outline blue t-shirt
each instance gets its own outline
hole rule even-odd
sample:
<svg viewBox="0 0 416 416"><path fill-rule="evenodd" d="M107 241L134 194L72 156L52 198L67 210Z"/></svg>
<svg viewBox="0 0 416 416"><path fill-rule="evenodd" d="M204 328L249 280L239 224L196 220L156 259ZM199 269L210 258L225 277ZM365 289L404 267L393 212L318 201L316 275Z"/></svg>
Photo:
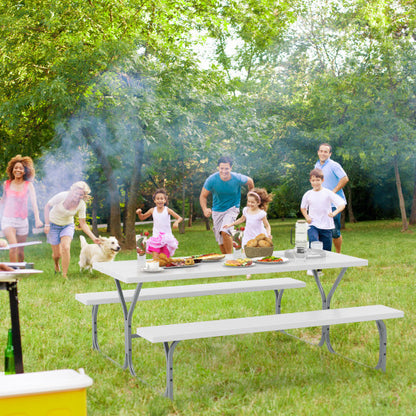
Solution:
<svg viewBox="0 0 416 416"><path fill-rule="evenodd" d="M223 181L220 177L219 171L207 177L203 187L213 194L213 203L212 210L218 212L223 212L232 207L240 208L241 190L241 186L247 183L249 177L238 173L231 172L231 179L227 181Z"/></svg>
<svg viewBox="0 0 416 416"><path fill-rule="evenodd" d="M322 184L323 187L332 190L335 188L341 178L342 178L348 175L346 173L339 163L336 162L329 158L328 158L322 166L319 160L315 163L315 168L318 168L322 170L324 175L324 180ZM337 193L341 197L346 201L345 195L342 188Z"/></svg>

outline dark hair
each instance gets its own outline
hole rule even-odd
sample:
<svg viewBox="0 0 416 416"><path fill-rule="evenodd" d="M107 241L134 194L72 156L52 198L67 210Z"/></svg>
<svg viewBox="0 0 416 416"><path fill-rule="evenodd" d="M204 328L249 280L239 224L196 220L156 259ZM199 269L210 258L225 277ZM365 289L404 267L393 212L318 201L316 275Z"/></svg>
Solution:
<svg viewBox="0 0 416 416"><path fill-rule="evenodd" d="M165 197L166 201L166 205L168 205L168 196L165 189L163 188L158 188L154 193L152 196L153 201L154 201L157 194L163 194Z"/></svg>
<svg viewBox="0 0 416 416"><path fill-rule="evenodd" d="M313 169L310 173L310 179L313 175L314 176L318 178L324 179L324 175L322 170L318 168Z"/></svg>
<svg viewBox="0 0 416 416"><path fill-rule="evenodd" d="M25 181L30 181L34 179L35 175L35 170L34 168L32 159L28 156L22 157L21 155L17 155L11 159L8 163L7 167L6 172L10 180L13 180L14 178L13 170L16 163L20 163L23 165L24 171L24 175L23 177Z"/></svg>
<svg viewBox="0 0 416 416"><path fill-rule="evenodd" d="M273 195L272 194L268 194L267 190L263 188L253 188L247 193L247 197L251 195L255 197L258 201L260 197L260 201L259 208L265 210L263 211L267 211L268 207L268 204L272 201L273 197Z"/></svg>
<svg viewBox="0 0 416 416"><path fill-rule="evenodd" d="M232 159L230 159L232 158L227 156L223 156L219 158L218 162L218 166L222 163L228 163L230 166L231 167L233 163Z"/></svg>
<svg viewBox="0 0 416 416"><path fill-rule="evenodd" d="M319 150L321 146L325 146L329 147L329 152L332 153L332 146L330 144L326 143L321 143L318 148L318 150Z"/></svg>

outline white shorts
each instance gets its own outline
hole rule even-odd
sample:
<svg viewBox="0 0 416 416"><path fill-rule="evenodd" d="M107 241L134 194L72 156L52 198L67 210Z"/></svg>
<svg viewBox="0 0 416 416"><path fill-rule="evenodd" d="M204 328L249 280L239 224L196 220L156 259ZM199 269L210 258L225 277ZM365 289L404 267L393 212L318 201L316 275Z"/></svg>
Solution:
<svg viewBox="0 0 416 416"><path fill-rule="evenodd" d="M16 231L16 235L20 236L27 235L28 235L29 231L29 227L28 218L24 218L4 217L3 215L1 222L1 228L4 232L6 228L14 228Z"/></svg>
<svg viewBox="0 0 416 416"><path fill-rule="evenodd" d="M223 212L219 212L213 211L212 213L213 225L213 229L216 240L219 245L223 245L223 238L220 231L225 232L231 235L232 227L228 229L223 229L223 226L229 224L233 223L236 219L240 211L240 209L236 207L232 207L227 210Z"/></svg>

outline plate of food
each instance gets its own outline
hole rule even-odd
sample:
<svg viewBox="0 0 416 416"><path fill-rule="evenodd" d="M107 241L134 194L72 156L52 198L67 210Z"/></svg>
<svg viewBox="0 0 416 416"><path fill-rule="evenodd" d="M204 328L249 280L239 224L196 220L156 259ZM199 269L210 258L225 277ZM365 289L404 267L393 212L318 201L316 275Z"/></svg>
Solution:
<svg viewBox="0 0 416 416"><path fill-rule="evenodd" d="M207 254L196 256L195 257L196 260L202 260L203 262L218 261L224 259L225 255L226 254L210 253L208 254Z"/></svg>
<svg viewBox="0 0 416 416"><path fill-rule="evenodd" d="M266 256L266 257L255 259L255 263L262 264L278 264L285 263L289 261L289 259L285 257L271 256Z"/></svg>
<svg viewBox="0 0 416 416"><path fill-rule="evenodd" d="M165 269L174 268L185 268L198 266L198 264L191 258L187 258L183 259L170 259L173 260L167 263L163 266Z"/></svg>
<svg viewBox="0 0 416 416"><path fill-rule="evenodd" d="M252 259L246 258L241 258L237 259L231 259L227 260L224 262L224 266L229 267L247 267L254 266Z"/></svg>

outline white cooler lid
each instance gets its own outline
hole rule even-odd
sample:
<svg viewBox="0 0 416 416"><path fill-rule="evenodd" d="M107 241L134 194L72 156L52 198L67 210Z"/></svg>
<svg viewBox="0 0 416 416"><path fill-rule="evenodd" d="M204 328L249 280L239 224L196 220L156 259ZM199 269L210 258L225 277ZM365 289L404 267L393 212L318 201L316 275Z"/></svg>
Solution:
<svg viewBox="0 0 416 416"><path fill-rule="evenodd" d="M85 375L82 369L78 371L67 369L62 370L57 370L41 372L27 373L8 375L0 375L0 398L53 392L69 390L76 390L88 387L92 385L93 381L89 376Z"/></svg>

